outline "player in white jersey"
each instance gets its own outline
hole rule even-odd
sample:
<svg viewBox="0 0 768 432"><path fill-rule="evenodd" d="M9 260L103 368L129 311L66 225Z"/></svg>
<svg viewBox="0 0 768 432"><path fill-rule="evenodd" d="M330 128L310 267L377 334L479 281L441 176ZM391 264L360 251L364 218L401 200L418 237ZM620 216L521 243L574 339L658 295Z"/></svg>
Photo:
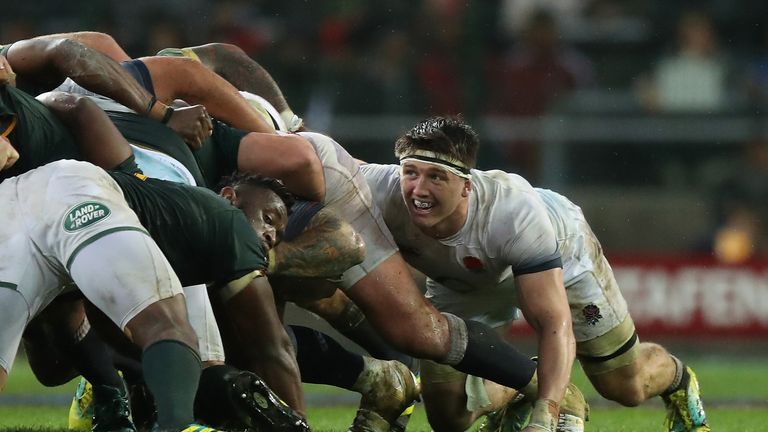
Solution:
<svg viewBox="0 0 768 432"><path fill-rule="evenodd" d="M578 207L557 192L534 188L520 176L499 171L474 170L479 141L475 132L459 119L437 117L422 122L398 140L394 148L401 165L363 165L363 172L388 226L407 262L427 275L427 296L438 309L498 327L512 322L519 307L539 336L539 380L561 379L569 373L574 339L561 333L574 331L577 357L596 389L606 398L633 407L654 396L662 396L669 411L667 426L672 431L709 430L698 393L698 383L692 371L658 344L639 341L626 304L599 243ZM430 420L455 416L456 397L464 397L464 389L472 380L465 375L431 363L423 372L424 398ZM562 258L562 271L548 264L547 258L558 252Z"/></svg>
<svg viewBox="0 0 768 432"><path fill-rule="evenodd" d="M59 294L67 281L74 282L83 295L126 333L143 351L145 377L158 402L159 424L163 430L181 430L193 422L192 404L200 372L200 362L195 334L189 323L179 280L156 244L148 235L125 200L119 187L106 172L88 163L65 160L51 163L0 183L0 218L3 222L0 229L0 294L3 311L0 315L0 389L4 386L26 325Z"/></svg>

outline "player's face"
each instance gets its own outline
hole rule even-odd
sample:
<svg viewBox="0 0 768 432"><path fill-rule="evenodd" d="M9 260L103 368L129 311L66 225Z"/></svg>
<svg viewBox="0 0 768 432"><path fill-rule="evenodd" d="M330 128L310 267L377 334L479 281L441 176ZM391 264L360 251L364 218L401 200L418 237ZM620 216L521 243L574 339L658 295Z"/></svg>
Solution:
<svg viewBox="0 0 768 432"><path fill-rule="evenodd" d="M426 234L436 237L445 237L453 234L461 228L466 220L467 200L470 185L468 181L436 165L420 162L408 161L402 165L400 178L401 186L401 191L412 222Z"/></svg>
<svg viewBox="0 0 768 432"><path fill-rule="evenodd" d="M282 239L287 224L288 216L287 208L284 203L277 194L270 190L265 188L252 188L252 190L244 191L240 196L240 207L244 212L248 218L254 230L263 240L268 249L270 249L277 245Z"/></svg>

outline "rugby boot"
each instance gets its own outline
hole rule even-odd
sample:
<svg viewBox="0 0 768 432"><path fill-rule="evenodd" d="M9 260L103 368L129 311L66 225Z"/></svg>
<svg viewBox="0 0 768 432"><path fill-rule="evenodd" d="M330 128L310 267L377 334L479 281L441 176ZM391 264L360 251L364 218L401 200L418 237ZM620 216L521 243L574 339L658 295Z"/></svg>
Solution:
<svg viewBox="0 0 768 432"><path fill-rule="evenodd" d="M155 424L151 431L152 432L224 432L223 430L214 428L201 424L193 423L178 429L161 429Z"/></svg>
<svg viewBox="0 0 768 432"><path fill-rule="evenodd" d="M397 361L386 361L365 357L364 360L365 364L364 369L353 387L362 394L360 406L348 432L389 432L393 424L414 402L420 394L420 382L407 366Z"/></svg>
<svg viewBox="0 0 768 432"><path fill-rule="evenodd" d="M96 432L136 432L136 429L132 421L130 408L128 399L129 395L124 383L122 383L120 388L104 385L92 385L94 414L93 415L93 423L91 431Z"/></svg>
<svg viewBox="0 0 768 432"><path fill-rule="evenodd" d="M514 431L521 431L528 422L534 406L526 400L525 401L517 398L501 409L488 413L479 428L477 432L491 432Z"/></svg>
<svg viewBox="0 0 768 432"><path fill-rule="evenodd" d="M310 430L305 418L297 413L269 388L263 380L252 372L238 370L234 368L221 368L222 374L216 379L209 382L204 392L198 391L198 395L195 401L195 411L196 417L206 423L222 429L282 432L306 432Z"/></svg>
<svg viewBox="0 0 768 432"><path fill-rule="evenodd" d="M149 390L144 383L136 383L128 386L128 391L130 396L129 400L132 413L132 417L134 424L139 431L149 431L157 418L157 412L153 397Z"/></svg>
<svg viewBox="0 0 768 432"><path fill-rule="evenodd" d="M420 393L414 400L400 415L395 421L391 422L390 432L405 432L408 424L415 409L416 403L421 401ZM414 371L413 368L409 368L413 374L417 385L420 389L420 374L418 370Z"/></svg>
<svg viewBox="0 0 768 432"><path fill-rule="evenodd" d="M528 423L533 407L528 398L516 398L500 410L488 414L477 432L512 432L521 431ZM572 383L567 386L565 395L560 407L560 411L556 430L560 432L584 432L584 422L588 420L589 406L580 390Z"/></svg>
<svg viewBox="0 0 768 432"><path fill-rule="evenodd" d="M672 432L708 432L711 430L707 422L706 416L701 399L698 381L696 376L692 369L686 366L681 385L679 389L668 395L662 397L666 406L667 412L667 416L665 422L665 430Z"/></svg>
<svg viewBox="0 0 768 432"><path fill-rule="evenodd" d="M400 416L391 423L390 427L389 432L405 432L408 424L413 413L415 409L416 401L415 401L403 411Z"/></svg>
<svg viewBox="0 0 768 432"><path fill-rule="evenodd" d="M76 389L76 391L71 403L68 416L68 429L74 431L89 431L93 423L93 394L91 385L88 381L81 377Z"/></svg>

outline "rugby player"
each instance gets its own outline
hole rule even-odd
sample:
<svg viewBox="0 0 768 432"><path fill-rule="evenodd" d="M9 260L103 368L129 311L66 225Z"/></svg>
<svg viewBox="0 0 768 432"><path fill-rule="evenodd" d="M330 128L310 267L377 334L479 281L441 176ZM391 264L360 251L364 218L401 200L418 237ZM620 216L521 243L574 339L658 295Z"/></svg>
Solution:
<svg viewBox="0 0 768 432"><path fill-rule="evenodd" d="M189 323L179 280L155 242L149 237L127 204L115 182L103 170L86 163L61 160L0 182L0 199L3 203L0 239L4 256L0 262L0 294L3 298L2 331L3 351L0 355L0 388L4 387L25 327L62 289L62 280L71 279L87 299L103 312L142 350L144 375L157 403L159 430L200 430L201 426L193 424L193 403L201 368L194 331Z"/></svg>
<svg viewBox="0 0 768 432"><path fill-rule="evenodd" d="M62 67L66 67L67 72L77 77L85 76L81 81L96 90L107 89L107 84L112 84L114 88L104 92L125 100L120 90L119 82L125 81L123 87L131 88L130 82L139 90L132 92L122 92L131 95L150 96L129 75L125 76L121 67L112 68L111 61L97 53L90 61L90 53L87 49L66 41L53 43L49 41L21 41L3 49L11 62L4 55L0 56L3 66L2 107L2 134L8 136L21 155L21 161L1 173L3 177L28 170L51 160L67 157L80 157L80 150L69 132L50 111L30 96L8 84L14 84L15 77L9 63L17 64L24 73L18 77L35 77L40 73ZM210 131L210 120L203 108L183 111L194 114L195 138L199 143L200 131ZM100 68L101 74L88 73L89 68ZM75 60L68 59L67 54L80 56ZM178 111L166 111L173 118ZM272 363L270 367L276 367L282 363ZM48 45L50 49L45 50L40 47ZM58 57L50 53L61 53Z"/></svg>
<svg viewBox="0 0 768 432"><path fill-rule="evenodd" d="M246 343L243 348L251 359L256 358L259 373L272 381L299 410L303 408L297 369L290 341L281 324L274 303L271 288L264 277L267 266L267 249L279 241L287 216L286 206L277 195L264 187L278 185L274 181L261 184L253 178L236 187L224 188L224 195L234 206L207 190L170 182L137 177L114 171L113 177L148 231L158 242L185 286L205 283L222 285L214 291L223 297L220 307L226 311L224 322L237 329ZM76 136L87 154L96 147L115 147L103 153L102 164L114 166L108 159L121 160L131 158L131 149L103 112L87 99L69 95L50 94L46 98L53 109L75 106L80 108L62 118L86 123L91 127ZM205 345L207 351L218 347Z"/></svg>
<svg viewBox="0 0 768 432"><path fill-rule="evenodd" d="M334 348L329 338L319 334L311 335L299 331L297 345L301 353L299 357L301 374L307 381L342 387L362 393L361 407L352 427L352 431L369 430L388 430L388 425L418 394L418 385L408 370L392 362L383 362L339 352L343 349L339 346ZM298 225L309 224L302 235L288 242L281 242L269 262L275 266L269 274L304 278L319 278L338 275L348 268L350 259L363 259L362 255L355 253L359 248L351 229L332 228L337 225L349 227L346 223L332 222L327 209L321 209L318 213L304 212L303 217L310 220ZM227 337L233 333L224 328L223 335L228 362L250 370L257 368L251 364L243 363L239 351L242 344L235 344ZM228 134L224 136L236 138L217 141L219 133L215 132L208 148L215 148L221 143L236 146L240 143L236 135ZM343 357L351 360L338 367L322 360L327 357L328 361ZM286 147L298 136L279 137ZM246 137L259 140L266 138L261 134L248 133ZM326 375L335 367L342 372L332 378ZM286 293L284 288L277 291L284 299L292 300L296 297L285 297ZM217 122L216 130L228 130L229 128ZM318 338L326 340L323 344L312 343ZM308 291L303 283L299 291ZM329 251L335 251L330 257L325 253ZM280 393L280 387L275 387L276 392Z"/></svg>
<svg viewBox="0 0 768 432"><path fill-rule="evenodd" d="M339 221L334 223L322 210L304 217L312 216L308 226L303 235L291 242L282 243L270 261L275 266L271 271L285 276L306 277L321 277L336 276L351 265L350 260L362 260L362 254L354 254L362 246L348 225ZM336 384L363 394L361 411L366 417L357 416L353 427L359 427L371 422L370 416L391 420L392 416L402 411L403 404L408 405L418 393L418 387L409 373L392 363L381 362L357 356L356 366L343 371L344 379L353 378L346 382L321 381L325 384ZM59 114L70 122L74 130L84 130L79 124L96 124L100 119L91 117L82 109L88 107L89 99L68 95L48 95L44 98L53 108L77 106L76 102L70 102L66 99L77 99L85 106L76 112L71 109ZM99 157L107 167L111 163L103 160L105 154L109 154L102 142L114 143L118 140L87 134L78 138L86 154L101 153ZM242 344L224 343L230 361L234 364L254 370L253 364L240 362L238 355L229 356L233 348ZM379 401L380 389L384 386L392 387L389 397ZM120 160L129 154L128 146L124 144L121 155L110 154L112 159ZM326 347L330 344L325 341L323 350L326 356L337 356ZM307 352L312 344L298 343L303 352ZM224 188L223 194L231 198L232 188ZM329 251L335 251L331 258L323 254ZM373 385L379 387L376 391L372 390ZM306 366L302 371L302 375L307 371ZM253 219L259 219L254 215L249 215ZM315 262L309 260L314 255ZM171 259L172 265L177 260ZM304 355L310 359L314 356ZM328 258L333 261L327 264ZM180 275L185 273L178 270Z"/></svg>
<svg viewBox="0 0 768 432"><path fill-rule="evenodd" d="M658 344L639 341L632 319L602 249L579 208L562 196L546 189L536 189L520 176L499 171L474 170L479 140L473 129L458 118L435 117L419 123L395 142L395 153L401 165L363 165L362 170L386 222L407 262L427 275L427 296L439 310L496 327L511 323L518 307L537 332L539 343L539 382L555 382L560 389L567 380L574 348L585 373L602 396L626 406L636 406L653 396L661 396L668 410L667 427L669 431L709 431L699 395L698 381L692 370ZM431 424L461 424L460 428L447 426L443 430L461 430L473 415L465 410L457 412L471 381L465 374L445 366L422 364L423 396ZM557 399L547 401L556 409Z"/></svg>
<svg viewBox="0 0 768 432"><path fill-rule="evenodd" d="M511 387L522 389L534 382L535 363L506 344L490 329L480 322L466 321L452 314L441 314L428 303L421 296L386 229L380 222L375 206L370 205L369 193L353 158L329 138L319 134L305 133L300 135L312 144L323 166L326 206L335 209L359 231L366 241L368 253L363 263L344 273L341 286L348 289L347 293L362 309L377 329L396 347L410 354L454 365L469 373L481 374ZM538 399L534 418L541 423L553 422L557 419L558 405L564 394L568 379L568 372L555 382L546 378L539 383L538 389L533 386L526 389L530 396ZM238 169L260 171L267 167L239 164ZM392 310L400 311L400 319L395 323L389 319ZM571 335L570 327L559 334ZM284 153L290 151L286 145Z"/></svg>
<svg viewBox="0 0 768 432"><path fill-rule="evenodd" d="M548 377L538 382L535 377L536 363L514 349L483 323L464 319L453 314L441 313L422 297L396 247L376 207L372 202L367 185L360 180L361 173L354 159L339 145L327 136L309 132L296 133L312 144L323 166L325 186L325 205L338 211L365 239L368 253L363 263L345 272L341 285L345 292L360 308L376 330L396 348L408 354L451 365L466 372L483 376L516 389L523 389L529 397L538 401L534 415L535 422L549 426L558 419L558 407L565 394L571 362L566 354L557 365L551 366L545 362L547 368L567 367L568 372L559 374L554 381ZM560 338L570 334L570 320L564 320L558 332ZM180 54L189 56L190 51L203 61L199 54L202 47L180 50ZM398 320L391 320L392 312L397 310ZM279 91L272 91L272 95L281 98ZM254 61L240 58L238 62ZM247 167L258 172L259 167Z"/></svg>

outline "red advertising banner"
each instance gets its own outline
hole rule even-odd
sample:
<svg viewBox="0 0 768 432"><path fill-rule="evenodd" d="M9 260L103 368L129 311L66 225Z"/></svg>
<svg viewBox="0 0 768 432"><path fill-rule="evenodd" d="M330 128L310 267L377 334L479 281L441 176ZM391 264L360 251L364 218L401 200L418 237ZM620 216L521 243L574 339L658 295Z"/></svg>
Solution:
<svg viewBox="0 0 768 432"><path fill-rule="evenodd" d="M768 261L752 262L742 265L723 265L710 258L682 257L609 257L615 276L629 307L630 312L641 336L726 337L768 337ZM515 328L513 332L527 332L524 325Z"/></svg>

